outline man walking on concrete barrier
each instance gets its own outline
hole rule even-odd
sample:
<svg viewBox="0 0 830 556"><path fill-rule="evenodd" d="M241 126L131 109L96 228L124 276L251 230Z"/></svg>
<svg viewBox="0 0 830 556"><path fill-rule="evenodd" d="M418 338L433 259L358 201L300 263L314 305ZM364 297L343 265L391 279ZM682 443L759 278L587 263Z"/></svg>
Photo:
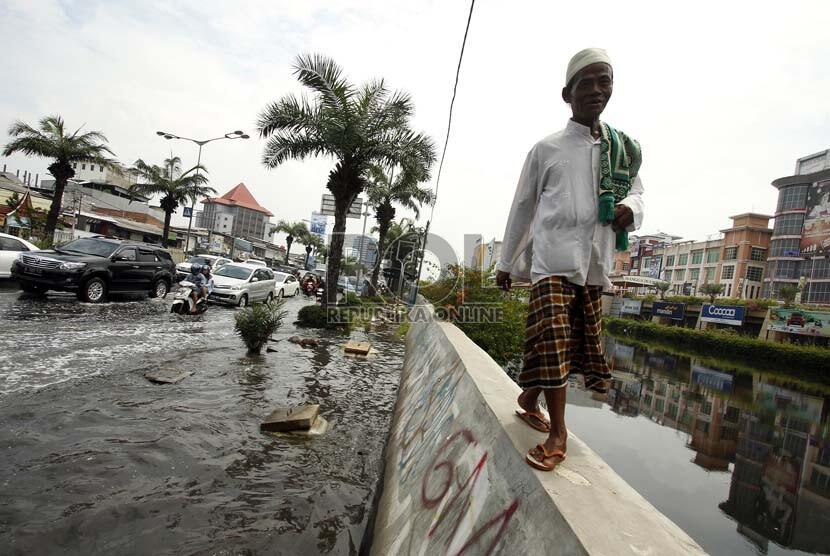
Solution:
<svg viewBox="0 0 830 556"><path fill-rule="evenodd" d="M509 291L512 279L532 282L525 338L523 369L517 379L524 392L519 397L519 417L533 428L549 434L546 440L529 451L525 460L534 467L549 472L565 459L567 448L567 431L564 418L568 378L571 373L583 373L586 388L605 394L610 374L601 343L601 292L612 285L607 277L614 263L614 251L628 249L628 232L640 227L643 216L642 186L638 173L641 162L640 144L599 119L613 91L613 69L605 50L590 48L576 53L568 65L562 99L571 106L572 116L564 129L539 141L529 152L520 177L506 227L496 279L499 286ZM537 403L541 392L545 397L551 420L546 420Z"/></svg>

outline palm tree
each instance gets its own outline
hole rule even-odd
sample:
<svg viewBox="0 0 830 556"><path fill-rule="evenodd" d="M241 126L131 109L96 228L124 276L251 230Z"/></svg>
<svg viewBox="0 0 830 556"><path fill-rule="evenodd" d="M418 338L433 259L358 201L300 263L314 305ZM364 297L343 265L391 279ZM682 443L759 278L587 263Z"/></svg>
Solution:
<svg viewBox="0 0 830 556"><path fill-rule="evenodd" d="M319 252L320 248L324 246L323 241L318 235L313 234L309 234L304 240L306 255L304 266L307 270L308 266L308 260L311 254L315 249Z"/></svg>
<svg viewBox="0 0 830 556"><path fill-rule="evenodd" d="M192 204L199 199L216 193L215 189L204 185L209 180L203 173L207 171L201 164L181 173L181 161L179 157L172 157L165 160L162 167L148 164L141 159L137 160L129 172L144 181L132 186L131 191L134 195L150 196L161 195L160 205L165 214L162 242L163 246L167 247L171 216L177 209L179 205L188 201Z"/></svg>
<svg viewBox="0 0 830 556"><path fill-rule="evenodd" d="M432 139L411 130L409 122L414 110L412 101L407 93L389 91L383 80L375 80L358 87L348 81L343 75L342 69L332 60L320 55L299 55L294 66L295 74L302 85L310 89L314 95L313 100L290 94L269 105L261 112L257 126L261 137L269 138L263 156L263 164L272 169L287 161L327 155L336 159L325 186L335 198L335 220L328 259L326 303L335 300L341 261L348 209L366 185L366 172L372 163L390 167L412 158L435 159Z"/></svg>
<svg viewBox="0 0 830 556"><path fill-rule="evenodd" d="M710 298L710 303L714 304L715 298L723 292L725 288L724 284L714 283L705 283L701 286L699 291Z"/></svg>
<svg viewBox="0 0 830 556"><path fill-rule="evenodd" d="M289 222L282 220L276 225L271 228L271 233L280 232L287 234L286 241L287 248L284 262L288 265L289 256L292 243L296 240L303 244L310 233L304 222Z"/></svg>
<svg viewBox="0 0 830 556"><path fill-rule="evenodd" d="M8 130L8 135L14 139L4 147L2 154L6 157L18 152L26 155L54 159L47 169L55 179L55 188L44 230L44 241L51 243L60 213L63 194L68 180L76 175L71 164L79 162L88 162L112 169L115 169L115 161L107 156L114 154L106 145L107 139L100 131L92 131L81 133L81 127L69 135L65 130L64 120L59 116L53 115L40 119L38 130L19 120L13 123Z"/></svg>
<svg viewBox="0 0 830 556"><path fill-rule="evenodd" d="M390 262L393 270L399 271L403 262L411 259L411 253L415 250L420 248L420 238L424 231L421 227L416 227L414 221L408 218L402 218L400 221L391 223L386 234L386 253L382 253L378 250L378 260L383 259L386 254ZM379 232L379 226L371 228L373 232ZM398 280L403 280L403 275L400 275Z"/></svg>
<svg viewBox="0 0 830 556"><path fill-rule="evenodd" d="M660 281L655 284L655 288L659 293L661 301L665 299L666 292L670 289L671 285L669 282L664 281Z"/></svg>
<svg viewBox="0 0 830 556"><path fill-rule="evenodd" d="M379 238L377 251L379 255L376 259L371 278L372 290L376 289L381 265L381 258L380 254L384 253L386 238L390 226L394 219L396 210L392 203L396 203L413 211L417 220L419 216L419 209L422 204L433 204L434 196L431 190L419 187L418 183L429 178L429 168L425 161L415 160L406 163L393 181L379 166L374 165L369 168L368 202L375 210Z"/></svg>

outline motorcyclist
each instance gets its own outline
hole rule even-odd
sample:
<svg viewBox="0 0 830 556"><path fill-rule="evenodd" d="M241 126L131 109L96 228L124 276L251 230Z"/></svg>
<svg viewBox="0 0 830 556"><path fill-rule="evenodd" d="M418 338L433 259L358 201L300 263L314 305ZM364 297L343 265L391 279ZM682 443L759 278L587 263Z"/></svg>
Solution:
<svg viewBox="0 0 830 556"><path fill-rule="evenodd" d="M192 284L190 296L192 303L192 311L195 311L196 305L200 295L204 295L206 290L206 280L202 270L201 265L194 264L191 265L190 274L186 280Z"/></svg>
<svg viewBox="0 0 830 556"><path fill-rule="evenodd" d="M214 281L212 276L211 267L210 265L204 265L202 268L202 273L205 279L204 295L207 297L213 292L214 286Z"/></svg>

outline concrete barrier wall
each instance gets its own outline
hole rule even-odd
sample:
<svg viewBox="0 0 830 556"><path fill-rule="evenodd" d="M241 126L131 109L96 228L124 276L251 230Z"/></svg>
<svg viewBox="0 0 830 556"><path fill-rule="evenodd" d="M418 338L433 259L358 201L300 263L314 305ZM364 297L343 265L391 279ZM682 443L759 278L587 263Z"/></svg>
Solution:
<svg viewBox="0 0 830 556"><path fill-rule="evenodd" d="M703 554L699 545L646 501L573 434L569 436L568 459L551 474L535 471L523 461L526 451L545 437L520 422L514 415L519 388L489 356L452 325L432 321L412 323L408 333L405 364L387 452L384 485L374 527L372 555L415 554L567 554L622 555ZM422 318L430 309L420 306L413 310Z"/></svg>

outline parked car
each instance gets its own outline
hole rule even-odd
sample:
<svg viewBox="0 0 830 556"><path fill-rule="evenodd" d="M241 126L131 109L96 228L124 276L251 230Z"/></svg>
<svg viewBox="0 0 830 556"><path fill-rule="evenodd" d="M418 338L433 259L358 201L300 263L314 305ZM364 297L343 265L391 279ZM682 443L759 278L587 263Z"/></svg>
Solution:
<svg viewBox="0 0 830 556"><path fill-rule="evenodd" d="M81 300L94 303L103 301L109 293L149 293L151 297L165 297L176 275L175 265L169 252L158 246L137 242L103 238L81 238L54 249L21 253L12 265L11 274L25 292L40 293L50 290L75 292Z"/></svg>
<svg viewBox="0 0 830 556"><path fill-rule="evenodd" d="M210 301L244 307L253 302L262 301L270 302L275 296L275 283L274 274L270 269L247 263L228 263L213 271L214 289L209 297Z"/></svg>
<svg viewBox="0 0 830 556"><path fill-rule="evenodd" d="M195 255L188 258L187 261L180 263L176 265L177 277L177 281L180 281L190 274L190 271L193 264L198 264L202 266L207 265L211 266L212 270L213 271L219 267L230 262L230 259L218 256L205 254L203 255Z"/></svg>
<svg viewBox="0 0 830 556"><path fill-rule="evenodd" d="M293 275L281 272L275 272L275 289L277 298L286 297L293 297L300 291L300 282Z"/></svg>
<svg viewBox="0 0 830 556"><path fill-rule="evenodd" d="M8 234L0 233L0 279L6 279L10 278L12 264L21 252L39 251L39 248L31 243L20 238Z"/></svg>
<svg viewBox="0 0 830 556"><path fill-rule="evenodd" d="M249 264L267 268L267 263L264 261L258 259L254 259L250 258L245 261L246 264Z"/></svg>
<svg viewBox="0 0 830 556"><path fill-rule="evenodd" d="M341 293L357 293L357 277L352 277L340 276L338 279L337 291Z"/></svg>

